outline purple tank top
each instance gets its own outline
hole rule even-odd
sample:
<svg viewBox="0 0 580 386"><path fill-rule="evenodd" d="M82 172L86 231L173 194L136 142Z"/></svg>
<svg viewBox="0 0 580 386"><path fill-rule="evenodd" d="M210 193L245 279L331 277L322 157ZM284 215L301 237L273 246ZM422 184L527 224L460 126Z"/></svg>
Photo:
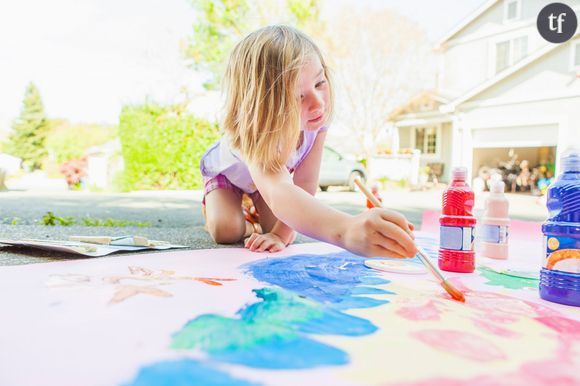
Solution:
<svg viewBox="0 0 580 386"><path fill-rule="evenodd" d="M201 158L200 165L201 174L205 177L214 177L221 174L227 177L230 182L246 193L254 193L257 189L252 180L248 167L239 153L231 148L228 136L224 136L208 149ZM291 156L286 165L289 171L294 171L311 151L318 133L326 131L327 127L323 127L314 131L303 130L303 140L301 145Z"/></svg>

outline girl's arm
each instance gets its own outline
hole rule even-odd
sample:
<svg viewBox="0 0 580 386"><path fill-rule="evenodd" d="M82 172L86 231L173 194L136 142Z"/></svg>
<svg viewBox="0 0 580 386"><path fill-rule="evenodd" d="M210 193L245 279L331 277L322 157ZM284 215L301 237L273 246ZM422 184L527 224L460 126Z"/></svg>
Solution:
<svg viewBox="0 0 580 386"><path fill-rule="evenodd" d="M321 163L324 144L327 133L328 132L324 131L318 133L312 148L305 158L295 170L293 180L296 185L304 189L305 191L314 196L318 187L319 175Z"/></svg>
<svg viewBox="0 0 580 386"><path fill-rule="evenodd" d="M290 175L286 169L274 173L264 172L260 166L250 165L250 173L263 198L276 217L283 223L305 235L339 246L361 255L373 256L410 257L415 255L416 249L413 242L409 226L405 218L397 212L376 208L354 216L336 210L318 201L310 194L300 187L294 184Z"/></svg>
<svg viewBox="0 0 580 386"><path fill-rule="evenodd" d="M327 132L323 131L324 132L319 132L310 151L294 172L293 180L295 184L313 196L314 196L318 187L318 181L323 149L324 144ZM279 236L285 244L288 244L292 238L294 230L279 220L278 220L270 232Z"/></svg>

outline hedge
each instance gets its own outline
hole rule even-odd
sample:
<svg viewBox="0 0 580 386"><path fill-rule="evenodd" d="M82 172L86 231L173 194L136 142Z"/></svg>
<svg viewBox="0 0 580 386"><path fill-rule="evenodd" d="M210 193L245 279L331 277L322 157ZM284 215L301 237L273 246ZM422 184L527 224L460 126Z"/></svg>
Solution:
<svg viewBox="0 0 580 386"><path fill-rule="evenodd" d="M125 106L120 114L119 134L125 166L121 181L117 180L117 186L123 190L180 189L198 189L202 187L202 180L199 169L199 160L208 147L220 136L217 124L197 118L186 112L179 106L161 106L156 104L148 103L140 106Z"/></svg>

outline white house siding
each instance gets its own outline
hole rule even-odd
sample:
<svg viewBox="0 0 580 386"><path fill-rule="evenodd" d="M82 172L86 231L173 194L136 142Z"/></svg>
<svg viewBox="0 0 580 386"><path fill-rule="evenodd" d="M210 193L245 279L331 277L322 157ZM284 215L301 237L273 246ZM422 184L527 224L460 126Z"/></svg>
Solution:
<svg viewBox="0 0 580 386"><path fill-rule="evenodd" d="M520 0L521 11L519 19L511 21L504 20L505 5L505 1L498 1L474 20L447 40L444 44L449 46L477 39L486 38L499 33L522 28L527 28L531 23L535 29L537 17L542 8L551 2L544 0ZM566 0L565 3L575 9L580 5L580 0ZM537 40L546 44L545 40ZM537 37L542 38L536 33Z"/></svg>
<svg viewBox="0 0 580 386"><path fill-rule="evenodd" d="M410 148L411 146L411 129L407 128L400 128L398 129L399 135L399 147L402 148Z"/></svg>
<svg viewBox="0 0 580 386"><path fill-rule="evenodd" d="M506 147L530 147L557 146L557 161L562 152L571 144L580 145L580 96L561 99L519 103L481 107L462 113L462 125L466 134L463 146L464 153L460 163L470 169L472 164L472 148L490 148L495 143L497 148ZM500 141L502 131L504 140Z"/></svg>
<svg viewBox="0 0 580 386"><path fill-rule="evenodd" d="M453 96L458 96L489 79L495 75L496 43L525 36L527 37L527 56L548 44L537 32L536 19L539 12L547 4L543 0L520 0L521 14L520 19L508 22L504 21L505 1L499 1L454 35L441 46L440 61L439 88L443 93ZM566 3L580 11L580 0L573 0Z"/></svg>
<svg viewBox="0 0 580 386"><path fill-rule="evenodd" d="M470 168L473 162L471 148L492 147L495 142L498 147L528 147L557 146L558 157L571 144L580 145L580 79L570 67L571 46L576 41L563 44L541 58L476 96L459 107L457 113L461 118L461 126L465 133L463 143L466 152L461 158L461 163Z"/></svg>
<svg viewBox="0 0 580 386"><path fill-rule="evenodd" d="M443 174L440 179L443 183L449 181L450 171L453 160L453 155L457 150L453 150L453 127L451 122L432 122L426 121L427 125L423 124L409 124L398 127L399 139L399 144L400 148L409 148L413 147L414 128L419 128L431 125L440 125L439 135L437 139L439 142L437 146L440 151L436 154L421 154L420 159L420 166L423 167L431 163L443 163L444 165ZM448 118L439 118L442 119L450 119Z"/></svg>
<svg viewBox="0 0 580 386"><path fill-rule="evenodd" d="M558 1L534 0L522 0L522 19L534 19L534 24L541 9L545 7L546 5ZM575 8L580 4L580 0L567 0L562 2L571 7Z"/></svg>
<svg viewBox="0 0 580 386"><path fill-rule="evenodd" d="M450 181L451 171L451 166L453 162L453 151L454 153L453 144L453 127L452 123L444 123L442 127L442 133L441 160L444 164L444 170L442 180L445 182Z"/></svg>
<svg viewBox="0 0 580 386"><path fill-rule="evenodd" d="M443 63L439 87L446 94L454 96L458 96L480 84L487 79L487 75L488 63L487 59L488 55L488 44L484 39L479 41L462 44L450 47L442 57Z"/></svg>
<svg viewBox="0 0 580 386"><path fill-rule="evenodd" d="M498 2L481 14L474 20L460 31L450 38L450 42L457 40L463 39L468 36L476 34L488 34L496 32L499 26L503 25L503 1L498 1Z"/></svg>
<svg viewBox="0 0 580 386"><path fill-rule="evenodd" d="M546 55L472 98L469 102L479 102L486 99L490 103L506 102L527 100L532 98L580 95L580 82L575 71L571 70L571 59L573 44L580 42L580 38L576 38L566 43L560 45Z"/></svg>
<svg viewBox="0 0 580 386"><path fill-rule="evenodd" d="M445 180L453 166L462 165L472 171L475 151L477 160L504 154L509 147L516 147L526 157L532 158L533 154L552 152L557 145L558 156L570 143L580 142L580 79L571 67L572 47L580 38L557 46L553 50L499 82L459 104L446 118L452 121L443 125L440 160L445 163ZM439 46L440 56L440 71L437 93L451 97L469 95L472 90L495 76L495 57L496 43L527 35L527 55L532 55L548 48L548 43L537 33L536 18L541 9L548 3L544 0L520 0L520 19L508 22L504 21L505 1L498 1ZM412 146L413 113L397 117L401 147ZM432 118L425 118L424 125L440 123L437 113L431 112ZM566 2L580 13L580 0L570 0ZM433 162L432 157L422 157L421 163ZM509 73L515 63L504 71Z"/></svg>
<svg viewBox="0 0 580 386"><path fill-rule="evenodd" d="M489 58L491 54L487 37L496 33L501 26L502 14L502 1L499 1L483 13L476 19L454 35L443 45L440 60L439 89L446 94L453 96L459 96L489 78Z"/></svg>

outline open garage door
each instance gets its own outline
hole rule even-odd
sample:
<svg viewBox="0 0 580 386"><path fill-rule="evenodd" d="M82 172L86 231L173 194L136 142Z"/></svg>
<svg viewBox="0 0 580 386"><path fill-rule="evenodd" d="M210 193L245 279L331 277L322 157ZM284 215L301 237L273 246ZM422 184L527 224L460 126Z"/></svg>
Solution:
<svg viewBox="0 0 580 386"><path fill-rule="evenodd" d="M558 143L558 125L554 124L540 125L498 127L473 129L472 134L473 153L472 162L473 177L483 179L486 185L490 174L497 173L501 174L506 185L508 191L528 192L539 194L544 191L554 174L555 169L556 147Z"/></svg>
<svg viewBox="0 0 580 386"><path fill-rule="evenodd" d="M474 177L479 177L486 183L491 174L499 173L506 184L508 192L525 192L537 194L544 192L550 182L550 178L554 175L556 152L556 146L542 146L540 147L519 147L507 148L503 147L491 148L478 148L473 150L473 165Z"/></svg>

